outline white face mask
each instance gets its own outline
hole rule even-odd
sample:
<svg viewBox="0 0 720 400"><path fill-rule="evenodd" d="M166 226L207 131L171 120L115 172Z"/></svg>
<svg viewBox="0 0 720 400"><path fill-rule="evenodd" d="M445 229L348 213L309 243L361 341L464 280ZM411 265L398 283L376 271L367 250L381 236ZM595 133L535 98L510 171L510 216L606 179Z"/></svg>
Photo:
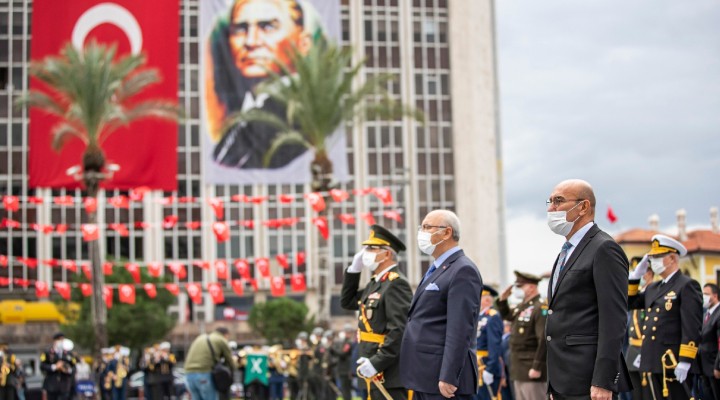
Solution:
<svg viewBox="0 0 720 400"><path fill-rule="evenodd" d="M513 286L511 293L511 295L515 298L519 300L524 300L525 296L525 293L521 287Z"/></svg>
<svg viewBox="0 0 720 400"><path fill-rule="evenodd" d="M338 333L338 337L340 341L344 341L345 340L347 336L345 332L343 331L342 331Z"/></svg>
<svg viewBox="0 0 720 400"><path fill-rule="evenodd" d="M561 211L547 212L547 223L552 232L562 236L567 236L573 228L574 224L580 217L580 215L573 221L567 221L567 213L582 203L583 202L579 202L568 211Z"/></svg>
<svg viewBox="0 0 720 400"><path fill-rule="evenodd" d="M370 270L373 270L377 268L380 263L385 260L378 262L375 261L378 253L373 252L365 251L362 256L362 262L364 267Z"/></svg>
<svg viewBox="0 0 720 400"><path fill-rule="evenodd" d="M709 308L710 306L710 296L708 295L703 295L703 307L705 308Z"/></svg>
<svg viewBox="0 0 720 400"><path fill-rule="evenodd" d="M432 255L436 247L446 239L444 239L437 243L433 245L431 239L433 235L440 232L447 228L443 228L433 233L422 231L418 232L417 240L419 249L426 255Z"/></svg>
<svg viewBox="0 0 720 400"><path fill-rule="evenodd" d="M662 257L657 257L659 258L650 258L650 262L651 268L655 274L662 274L666 269Z"/></svg>

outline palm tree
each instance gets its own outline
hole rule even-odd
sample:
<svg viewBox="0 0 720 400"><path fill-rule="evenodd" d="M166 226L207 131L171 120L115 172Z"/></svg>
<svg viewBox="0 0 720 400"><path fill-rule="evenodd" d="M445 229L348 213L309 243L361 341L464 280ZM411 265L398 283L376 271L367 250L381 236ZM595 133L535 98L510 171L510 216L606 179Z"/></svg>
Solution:
<svg viewBox="0 0 720 400"><path fill-rule="evenodd" d="M358 85L365 60L353 64L353 49L320 39L304 55L296 49L292 49L290 56L291 65L285 65L276 60L281 72L268 71L269 78L258 86L257 95L265 94L286 110L284 119L261 109L251 109L230 115L222 129L224 134L236 125L251 122L262 122L275 127L279 132L264 157L266 167L275 153L283 146L297 144L314 151L314 158L311 162L311 188L328 196L327 191L332 188L333 165L328 156L329 139L343 124L358 124L367 119L393 120L407 115L422 122L423 116L421 112L405 105L392 97L386 88L394 77L389 74L381 74L369 77ZM323 240L318 247L320 277L319 286L320 302L319 317L321 324L329 321L329 294L327 244Z"/></svg>
<svg viewBox="0 0 720 400"><path fill-rule="evenodd" d="M119 128L141 118L154 117L175 121L181 115L177 105L169 101L153 99L133 102L134 97L152 84L159 82L160 76L155 69L140 69L146 62L145 55L126 55L115 61L116 45L108 46L91 41L82 51L68 43L61 51L59 57L48 57L38 62L31 63L28 73L49 87L49 93L33 90L17 100L16 105L27 107L36 107L61 119L52 129L52 146L57 152L72 138L81 140L86 146L82 157L83 181L89 197L96 198L100 183L105 177L105 156L102 146L103 142ZM95 332L95 355L100 357L100 349L107 346L107 311L102 296L103 277L102 268L102 256L99 251L99 241L93 241L89 246L93 275L92 281L94 294L91 299ZM89 224L97 224L97 214L93 212L88 215Z"/></svg>

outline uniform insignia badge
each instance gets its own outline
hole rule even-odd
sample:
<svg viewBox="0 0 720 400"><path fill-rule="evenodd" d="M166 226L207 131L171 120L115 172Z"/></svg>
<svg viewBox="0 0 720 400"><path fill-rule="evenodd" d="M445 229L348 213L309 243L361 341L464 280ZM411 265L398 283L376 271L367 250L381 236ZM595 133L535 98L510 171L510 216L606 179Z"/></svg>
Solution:
<svg viewBox="0 0 720 400"><path fill-rule="evenodd" d="M372 309L368 309L367 311L366 309L366 316L368 320L372 319L373 314L373 310Z"/></svg>
<svg viewBox="0 0 720 400"><path fill-rule="evenodd" d="M396 272L390 272L388 276L388 278L391 282L392 281L396 279L399 278L399 274Z"/></svg>
<svg viewBox="0 0 720 400"><path fill-rule="evenodd" d="M524 329L525 328L521 327L518 329L518 333L520 334L524 334Z"/></svg>
<svg viewBox="0 0 720 400"><path fill-rule="evenodd" d="M672 291L671 291L667 293L666 292L665 299L673 299L677 298L677 296L676 292Z"/></svg>
<svg viewBox="0 0 720 400"><path fill-rule="evenodd" d="M665 304L665 307L666 311L670 311L672 308L672 300L668 298Z"/></svg>
<svg viewBox="0 0 720 400"><path fill-rule="evenodd" d="M379 299L381 298L381 294L378 292L374 292L369 295L368 298L372 300Z"/></svg>

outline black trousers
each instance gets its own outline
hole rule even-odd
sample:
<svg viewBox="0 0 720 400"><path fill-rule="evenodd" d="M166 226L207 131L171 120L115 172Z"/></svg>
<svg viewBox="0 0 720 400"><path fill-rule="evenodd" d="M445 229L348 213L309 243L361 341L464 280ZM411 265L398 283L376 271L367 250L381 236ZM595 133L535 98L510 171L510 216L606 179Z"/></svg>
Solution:
<svg viewBox="0 0 720 400"><path fill-rule="evenodd" d="M352 400L352 383L349 374L345 373L346 374L339 374L338 378L340 385L340 390L342 394L343 400Z"/></svg>
<svg viewBox="0 0 720 400"><path fill-rule="evenodd" d="M642 379L642 373L638 371L629 371L630 379L633 387L632 394L632 400L644 400L643 394Z"/></svg>
<svg viewBox="0 0 720 400"><path fill-rule="evenodd" d="M714 377L702 376L703 392L703 400L708 399L708 400L715 399L720 399L720 380L714 378Z"/></svg>
<svg viewBox="0 0 720 400"><path fill-rule="evenodd" d="M418 392L414 392L413 400L448 400L440 394L434 394ZM472 400L474 395L456 395L451 399L456 400Z"/></svg>
<svg viewBox="0 0 720 400"><path fill-rule="evenodd" d="M9 381L8 382L5 386L0 386L0 400L15 400L16 394L15 387L11 385Z"/></svg>

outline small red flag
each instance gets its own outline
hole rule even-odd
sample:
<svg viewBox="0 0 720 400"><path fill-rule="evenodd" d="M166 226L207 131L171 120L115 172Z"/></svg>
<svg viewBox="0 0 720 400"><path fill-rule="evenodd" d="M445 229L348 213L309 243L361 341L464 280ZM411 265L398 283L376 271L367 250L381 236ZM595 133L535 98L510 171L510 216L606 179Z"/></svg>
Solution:
<svg viewBox="0 0 720 400"><path fill-rule="evenodd" d="M208 200L208 201L214 212L217 219L219 220L223 219L224 213L224 203L223 199L219 198L212 198Z"/></svg>
<svg viewBox="0 0 720 400"><path fill-rule="evenodd" d="M214 304L220 304L225 302L223 290L220 284L216 282L208 284L208 291Z"/></svg>
<svg viewBox="0 0 720 400"><path fill-rule="evenodd" d="M156 285L151 283L147 283L143 285L143 287L148 297L152 299L156 298L157 294L157 290Z"/></svg>
<svg viewBox="0 0 720 400"><path fill-rule="evenodd" d="M329 238L329 228L326 217L317 217L312 219L313 224L317 227L322 237L326 240Z"/></svg>
<svg viewBox="0 0 720 400"><path fill-rule="evenodd" d="M71 288L69 283L65 282L54 282L54 286L55 288L63 299L69 301L71 298Z"/></svg>
<svg viewBox="0 0 720 400"><path fill-rule="evenodd" d="M126 224L122 223L112 223L108 225L109 228L118 232L119 236L124 237L128 237L129 235L129 231Z"/></svg>
<svg viewBox="0 0 720 400"><path fill-rule="evenodd" d="M294 201L294 197L290 195L282 194L281 193L278 197L278 199L281 203L285 203L286 204L291 203Z"/></svg>
<svg viewBox="0 0 720 400"><path fill-rule="evenodd" d="M330 192L331 197L332 197L335 202L342 202L348 199L349 197L349 193L343 190L337 189L331 189Z"/></svg>
<svg viewBox="0 0 720 400"><path fill-rule="evenodd" d="M8 264L8 260L7 256L3 255L0 255L0 266L7 268Z"/></svg>
<svg viewBox="0 0 720 400"><path fill-rule="evenodd" d="M163 265L161 263L157 262L149 262L147 265L149 275L156 278L160 277L163 269Z"/></svg>
<svg viewBox="0 0 720 400"><path fill-rule="evenodd" d="M3 199L3 204L5 209L10 212L15 212L19 210L19 201L17 196L4 196Z"/></svg>
<svg viewBox="0 0 720 400"><path fill-rule="evenodd" d="M185 223L185 227L190 230L196 230L200 228L201 228L201 221L189 221Z"/></svg>
<svg viewBox="0 0 720 400"><path fill-rule="evenodd" d="M173 274L181 280L185 278L187 276L187 272L185 267L183 263L177 262L168 262L168 267Z"/></svg>
<svg viewBox="0 0 720 400"><path fill-rule="evenodd" d="M377 198L381 200L384 205L389 205L393 203L392 195L390 190L387 188L374 188L373 187L372 192Z"/></svg>
<svg viewBox="0 0 720 400"><path fill-rule="evenodd" d="M270 278L269 261L268 259L263 257L260 257L255 259L255 264L258 269L262 278Z"/></svg>
<svg viewBox="0 0 720 400"><path fill-rule="evenodd" d="M89 283L81 283L80 286L81 293L84 297L88 297L93 294L92 285Z"/></svg>
<svg viewBox="0 0 720 400"><path fill-rule="evenodd" d="M99 236L99 230L97 224L82 224L82 228L81 228L83 235L83 240L87 242L92 241L98 240Z"/></svg>
<svg viewBox="0 0 720 400"><path fill-rule="evenodd" d="M296 254L296 266L298 267L305 264L306 258L306 253L301 251Z"/></svg>
<svg viewBox="0 0 720 400"><path fill-rule="evenodd" d="M187 283L186 286L186 290L191 300L194 304L202 304L202 291L201 287L199 283Z"/></svg>
<svg viewBox="0 0 720 400"><path fill-rule="evenodd" d="M56 205L67 206L71 206L75 203L73 197L69 196L57 196L53 198L53 200Z"/></svg>
<svg viewBox="0 0 720 400"><path fill-rule="evenodd" d="M371 211L363 214L362 213L361 217L366 223L366 224L370 226L376 224L376 221Z"/></svg>
<svg viewBox="0 0 720 400"><path fill-rule="evenodd" d="M242 296L244 292L244 284L242 280L238 279L235 279L231 281L231 285L233 290L238 296Z"/></svg>
<svg viewBox="0 0 720 400"><path fill-rule="evenodd" d="M345 224L352 225L354 225L356 222L354 215L349 213L343 213L338 215L338 219Z"/></svg>
<svg viewBox="0 0 720 400"><path fill-rule="evenodd" d="M180 289L178 285L176 284L168 283L164 286L166 290L175 296L178 296L179 294Z"/></svg>
<svg viewBox="0 0 720 400"><path fill-rule="evenodd" d="M63 260L59 262L61 266L71 272L76 273L77 273L77 265L75 261L71 260Z"/></svg>
<svg viewBox="0 0 720 400"><path fill-rule="evenodd" d="M83 204L85 208L85 209L88 214L93 213L97 210L97 199L92 197L85 197L83 200Z"/></svg>
<svg viewBox="0 0 720 400"><path fill-rule="evenodd" d="M238 223L241 226L248 229L254 229L254 220L239 220Z"/></svg>
<svg viewBox="0 0 720 400"><path fill-rule="evenodd" d="M102 289L103 291L103 295L106 305L108 309L112 308L113 304L113 288L108 286L104 286Z"/></svg>
<svg viewBox="0 0 720 400"><path fill-rule="evenodd" d="M323 197L320 193L315 192L309 193L305 195L314 211L319 212L323 211L326 207L325 201Z"/></svg>
<svg viewBox="0 0 720 400"><path fill-rule="evenodd" d="M271 278L271 295L277 297L285 295L286 291L286 287L284 277L280 276L275 276Z"/></svg>
<svg viewBox="0 0 720 400"><path fill-rule="evenodd" d="M139 266L137 263L127 263L125 266L126 270L129 272L132 277L134 281L134 282L139 284L141 280L141 276Z"/></svg>
<svg viewBox="0 0 720 400"><path fill-rule="evenodd" d="M218 280L219 279L228 279L228 266L226 261L224 260L216 260L214 264Z"/></svg>
<svg viewBox="0 0 720 400"><path fill-rule="evenodd" d="M120 196L116 196L109 198L108 203L116 208L125 208L125 209L129 208L129 200L127 196L123 195L118 195Z"/></svg>
<svg viewBox="0 0 720 400"><path fill-rule="evenodd" d="M169 215L164 218L162 225L164 229L170 229L174 227L177 224L179 217L175 215Z"/></svg>
<svg viewBox="0 0 720 400"><path fill-rule="evenodd" d="M129 190L129 196L131 200L135 202L139 202L143 200L145 194L151 191L150 187L144 186L143 186Z"/></svg>
<svg viewBox="0 0 720 400"><path fill-rule="evenodd" d="M397 211L392 210L388 210L383 212L384 217L390 219L397 221L398 223L402 223L402 218L401 214Z"/></svg>
<svg viewBox="0 0 720 400"><path fill-rule="evenodd" d="M215 222L212 226L213 232L215 233L217 241L220 243L227 241L230 237L230 231L227 222Z"/></svg>
<svg viewBox="0 0 720 400"><path fill-rule="evenodd" d="M113 273L113 263L109 262L105 262L104 264L103 262L103 275L112 275Z"/></svg>
<svg viewBox="0 0 720 400"><path fill-rule="evenodd" d="M90 264L87 264L85 263L81 265L82 272L83 272L85 276L88 280L92 280L92 269Z"/></svg>
<svg viewBox="0 0 720 400"><path fill-rule="evenodd" d="M234 262L235 267L238 272L239 275L244 279L249 280L250 278L249 262L245 259L236 259Z"/></svg>
<svg viewBox="0 0 720 400"><path fill-rule="evenodd" d="M306 282L304 274L299 273L297 274L293 274L291 280L291 287L293 291L295 291L302 292L306 290Z"/></svg>
<svg viewBox="0 0 720 400"><path fill-rule="evenodd" d="M55 229L58 234L63 234L67 232L67 224L57 224Z"/></svg>
<svg viewBox="0 0 720 400"><path fill-rule="evenodd" d="M36 296L39 298L45 298L49 297L49 289L47 283L46 283L42 281L37 281L35 282L35 286Z"/></svg>
<svg viewBox="0 0 720 400"><path fill-rule="evenodd" d="M613 210L611 206L608 205L607 212L607 218L611 224L613 224L617 221L617 217Z"/></svg>
<svg viewBox="0 0 720 400"><path fill-rule="evenodd" d="M277 256L276 254L276 259L283 269L287 269L289 268L289 264L288 257L286 254L278 254Z"/></svg>
<svg viewBox="0 0 720 400"><path fill-rule="evenodd" d="M135 303L135 289L134 285L128 284L119 284L119 302L134 305Z"/></svg>

